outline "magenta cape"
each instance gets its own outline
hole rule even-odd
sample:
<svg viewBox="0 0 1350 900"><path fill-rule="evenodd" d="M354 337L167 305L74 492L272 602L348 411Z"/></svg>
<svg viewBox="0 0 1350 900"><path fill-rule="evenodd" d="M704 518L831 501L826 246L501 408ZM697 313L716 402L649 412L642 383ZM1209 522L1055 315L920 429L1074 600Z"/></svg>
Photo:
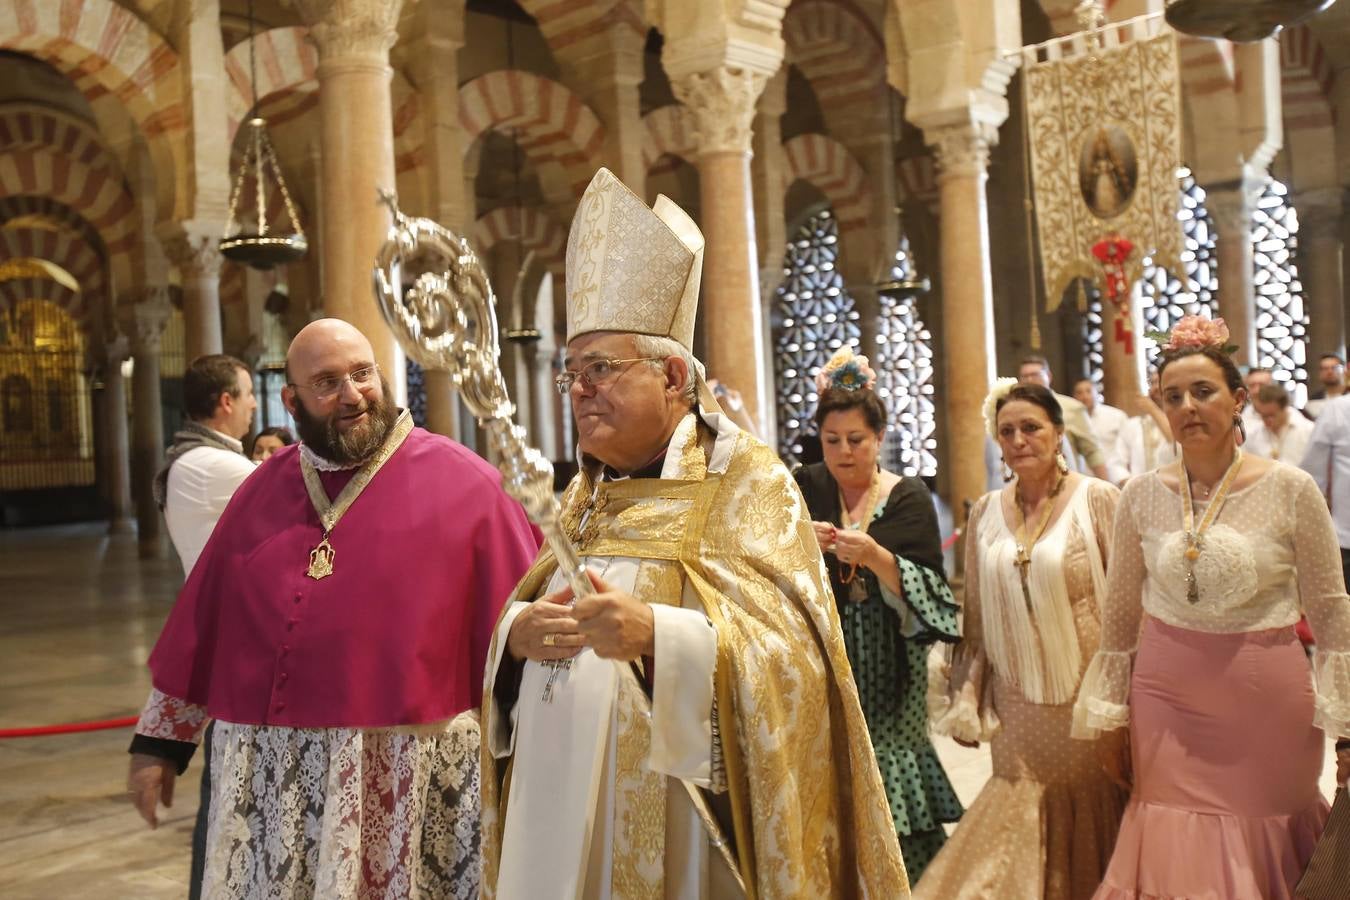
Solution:
<svg viewBox="0 0 1350 900"><path fill-rule="evenodd" d="M539 542L521 507L501 491L499 473L472 452L448 439L414 428L333 530L334 574L317 582L306 575L310 553L323 535L302 479L297 445L281 449L243 483L224 512L170 615L149 660L154 686L165 694L207 707L210 716L231 722L312 728L396 726L440 721L479 705L488 647L500 609L535 555ZM330 499L335 498L355 470L319 473Z"/></svg>

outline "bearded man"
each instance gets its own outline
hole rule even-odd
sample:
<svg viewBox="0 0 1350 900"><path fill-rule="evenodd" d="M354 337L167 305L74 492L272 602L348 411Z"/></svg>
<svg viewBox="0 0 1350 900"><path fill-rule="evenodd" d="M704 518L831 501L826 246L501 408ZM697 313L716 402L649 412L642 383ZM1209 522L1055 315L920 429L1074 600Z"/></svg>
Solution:
<svg viewBox="0 0 1350 900"><path fill-rule="evenodd" d="M208 898L271 896L335 898L378 896L471 897L478 893L478 728L474 714L492 630L505 598L538 549L538 540L519 505L502 493L499 473L462 446L413 426L408 412L396 409L367 339L347 322L328 318L306 325L288 349L285 400L302 442L279 451L236 492L185 585L149 660L153 686L133 739L128 787L135 805L153 828L158 803L170 804L175 776L183 772L207 720L213 718L212 785L203 895Z"/></svg>
<svg viewBox="0 0 1350 900"><path fill-rule="evenodd" d="M588 187L574 218L567 251L567 353L557 387L569 397L578 428L581 470L564 494L562 522L585 562L597 592L576 601L548 553L526 575L496 631L489 667L483 726L484 895L509 900L592 898L777 898L908 897L908 887L894 827L862 714L821 556L801 494L775 453L722 414L691 351L704 241L694 221L664 196L651 209L603 168Z"/></svg>

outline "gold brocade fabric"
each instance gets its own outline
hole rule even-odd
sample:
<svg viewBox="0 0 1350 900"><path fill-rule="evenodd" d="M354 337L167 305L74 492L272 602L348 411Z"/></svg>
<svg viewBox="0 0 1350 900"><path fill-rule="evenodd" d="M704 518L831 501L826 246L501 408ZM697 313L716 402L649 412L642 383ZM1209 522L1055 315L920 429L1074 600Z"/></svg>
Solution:
<svg viewBox="0 0 1350 900"><path fill-rule="evenodd" d="M729 796L731 843L750 898L905 898L910 894L896 835L848 663L833 598L803 500L791 476L768 447L740 432L724 475L709 475L707 430L682 427L687 441L670 449L680 459L678 477L595 484L592 473L583 471L564 494L564 521L575 527L581 520L576 508L597 496L588 526L578 535L583 556L622 556L642 559L634 595L649 602L671 601L691 586L718 632L714 784L724 783ZM650 739L646 694L621 686L616 706L619 727L614 856L614 897L662 897L666 777L649 774L643 765ZM485 742L482 758L484 897L493 897L508 797L501 795L510 761L494 759ZM521 582L514 599L537 599L556 566L544 556ZM492 703L484 702L485 732L491 728ZM704 815L715 841L720 826Z"/></svg>

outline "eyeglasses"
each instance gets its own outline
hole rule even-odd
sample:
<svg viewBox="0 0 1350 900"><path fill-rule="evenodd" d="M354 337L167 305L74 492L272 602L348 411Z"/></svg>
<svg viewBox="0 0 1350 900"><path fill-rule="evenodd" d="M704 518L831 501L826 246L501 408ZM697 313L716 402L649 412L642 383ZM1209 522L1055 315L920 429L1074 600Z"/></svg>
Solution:
<svg viewBox="0 0 1350 900"><path fill-rule="evenodd" d="M625 359L599 359L587 364L576 372L565 370L554 378L555 387L560 395L567 395L575 382L580 379L584 388L598 388L616 380L620 373L620 367L635 362L660 360L666 357L641 357Z"/></svg>
<svg viewBox="0 0 1350 900"><path fill-rule="evenodd" d="M358 391L363 392L374 385L379 369L378 364L373 364L352 371L344 375L329 375L318 378L304 385L290 383L290 387L307 387L317 399L324 400L332 398L341 392L345 384L349 380Z"/></svg>

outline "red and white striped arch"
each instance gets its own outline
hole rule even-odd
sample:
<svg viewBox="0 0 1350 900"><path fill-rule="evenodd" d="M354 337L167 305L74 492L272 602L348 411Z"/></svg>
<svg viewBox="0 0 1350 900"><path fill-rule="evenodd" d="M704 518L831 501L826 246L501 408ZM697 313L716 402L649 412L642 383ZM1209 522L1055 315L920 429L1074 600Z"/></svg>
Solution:
<svg viewBox="0 0 1350 900"><path fill-rule="evenodd" d="M1287 131L1298 131L1331 128L1334 124L1332 107L1329 98L1335 75L1319 41L1307 25L1300 25L1282 32L1279 39L1281 56L1281 88L1284 124Z"/></svg>
<svg viewBox="0 0 1350 900"><path fill-rule="evenodd" d="M594 172L596 159L604 141L604 129L595 113L575 94L559 83L535 74L518 70L499 70L477 77L460 88L459 118L466 135L464 152L467 159L487 131L516 132L518 142L539 173L541 186L551 203L579 199Z"/></svg>
<svg viewBox="0 0 1350 900"><path fill-rule="evenodd" d="M145 21L123 6L109 0L0 0L0 48L22 52L47 62L72 79L78 89L91 102L109 94L115 97L136 123L146 139L156 170L164 176L156 181L156 208L162 222L188 209L183 135L188 119L182 102L178 55Z"/></svg>
<svg viewBox="0 0 1350 900"><path fill-rule="evenodd" d="M44 300L52 302L69 315L80 325L84 322L88 310L81 294L54 280L33 278L21 278L0 281L0 310L9 311L25 300Z"/></svg>
<svg viewBox="0 0 1350 900"><path fill-rule="evenodd" d="M285 27L268 30L238 43L226 54L225 67L229 82L229 132L232 142L251 108L252 94L249 71L249 54L251 45L256 55L258 110L272 128L298 119L318 106L317 51L307 37L307 29L303 27ZM420 165L423 154L420 132L414 126L420 115L418 95L404 75L396 71L391 84L393 109L392 124L395 141L396 171L403 172Z"/></svg>
<svg viewBox="0 0 1350 900"><path fill-rule="evenodd" d="M283 95L289 99L285 107L279 109L274 105L261 111L274 125L302 114L317 104L317 51L306 38L307 30L302 27L285 27L265 31L235 45L225 56L225 70L229 80L228 101L229 131L232 139L251 107L252 94L249 63L250 47L255 53L257 77L257 92L260 102Z"/></svg>
<svg viewBox="0 0 1350 900"><path fill-rule="evenodd" d="M0 228L0 258L37 258L53 263L66 271L79 283L81 290L92 306L93 298L104 298L107 288L104 262L97 250L78 235L71 232L40 228Z"/></svg>
<svg viewBox="0 0 1350 900"><path fill-rule="evenodd" d="M0 104L0 154L45 148L59 151L80 163L93 168L101 167L120 173L120 167L115 158L105 148L95 128L83 119L49 107L25 103Z"/></svg>
<svg viewBox="0 0 1350 900"><path fill-rule="evenodd" d="M929 152L922 155L907 158L899 161L896 166L896 176L906 202L912 201L924 204L934 215L938 214L940 203L937 166L934 158Z"/></svg>
<svg viewBox="0 0 1350 900"><path fill-rule="evenodd" d="M798 0L789 6L783 21L783 34L788 62L797 66L810 82L826 115L862 104L872 105L884 102L886 62L882 37L868 20L847 5L829 0Z"/></svg>
<svg viewBox="0 0 1350 900"><path fill-rule="evenodd" d="M542 264L551 272L560 276L565 272L566 234L554 218L538 208L498 207L480 218L474 223L472 239L481 254L485 256L500 242L518 242L525 251L534 251Z"/></svg>
<svg viewBox="0 0 1350 900"><path fill-rule="evenodd" d="M62 230L77 236L92 248L104 259L107 255L101 237L89 223L68 206L51 198L26 195L0 197L0 227L13 229L27 226L13 220L28 220L33 222L35 227Z"/></svg>
<svg viewBox="0 0 1350 900"><path fill-rule="evenodd" d="M627 29L640 36L645 36L647 27L634 0L520 0L520 5L533 17L554 53L564 57L574 48L596 35L616 27Z"/></svg>
<svg viewBox="0 0 1350 900"><path fill-rule="evenodd" d="M125 183L108 168L87 166L61 152L48 149L39 149L0 155L0 197L28 195L51 198L69 207L91 225L100 235L110 258L124 256L134 248L137 236L135 203Z"/></svg>
<svg viewBox="0 0 1350 900"><path fill-rule="evenodd" d="M651 173L663 156L670 156L694 164L697 146L690 115L682 104L671 104L651 111L643 117L644 129L642 151L644 170Z"/></svg>
<svg viewBox="0 0 1350 900"><path fill-rule="evenodd" d="M803 134L789 140L783 146L788 172L786 188L798 180L803 180L819 189L828 200L838 221L841 234L866 227L870 208L865 171L849 151L838 141L822 134Z"/></svg>

